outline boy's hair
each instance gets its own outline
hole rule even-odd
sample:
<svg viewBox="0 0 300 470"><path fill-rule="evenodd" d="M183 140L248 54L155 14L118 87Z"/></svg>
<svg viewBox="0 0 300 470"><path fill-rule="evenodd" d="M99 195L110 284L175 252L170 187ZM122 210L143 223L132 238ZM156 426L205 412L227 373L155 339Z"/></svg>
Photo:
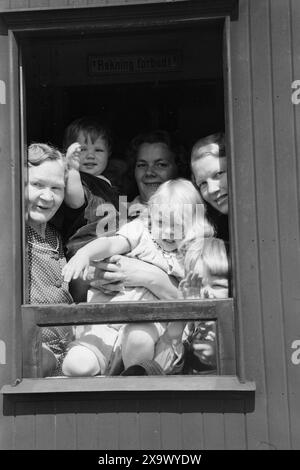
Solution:
<svg viewBox="0 0 300 470"><path fill-rule="evenodd" d="M28 151L27 166L29 167L38 166L47 160L60 162L64 170L66 179L67 175L67 167L65 158L63 154L58 150L54 147L48 144L38 143L33 143L28 147Z"/></svg>
<svg viewBox="0 0 300 470"><path fill-rule="evenodd" d="M154 194L150 197L148 207L150 218L156 210L156 215L160 210L163 215L164 210L168 213L172 212L174 221L181 225L184 225L185 230L183 236L185 236L191 226L202 236L213 236L213 231L212 227L207 220L204 213L204 206L199 192L191 182L182 178L176 178L178 179L169 180L161 184Z"/></svg>
<svg viewBox="0 0 300 470"><path fill-rule="evenodd" d="M225 146L225 136L223 132L219 132L200 139L195 143L192 149L191 154L191 165L194 162L207 155L213 155L219 157L226 157Z"/></svg>
<svg viewBox="0 0 300 470"><path fill-rule="evenodd" d="M79 133L82 132L86 140L89 135L93 144L100 136L104 140L107 146L109 154L113 153L112 152L112 137L111 132L108 127L101 122L97 117L91 116L85 116L75 120L70 124L67 127L64 134L63 145L65 151L73 143L77 141Z"/></svg>
<svg viewBox="0 0 300 470"><path fill-rule="evenodd" d="M221 276L228 277L229 271L229 265L227 253L224 241L220 239L212 237L204 238L196 237L186 246L185 257L184 259L185 273L192 271L200 277L202 277L203 265L204 264L208 270L211 276Z"/></svg>

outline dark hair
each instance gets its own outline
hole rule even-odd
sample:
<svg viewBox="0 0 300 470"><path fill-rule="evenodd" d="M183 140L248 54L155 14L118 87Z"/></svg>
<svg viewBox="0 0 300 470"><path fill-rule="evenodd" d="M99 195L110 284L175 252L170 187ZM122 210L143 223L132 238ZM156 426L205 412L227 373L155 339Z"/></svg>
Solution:
<svg viewBox="0 0 300 470"><path fill-rule="evenodd" d="M113 141L110 129L105 125L95 116L85 116L75 120L70 124L69 124L64 133L63 145L65 152L72 143L77 141L79 133L82 132L85 138L89 135L93 143L100 137L106 142L108 148L109 154L111 154Z"/></svg>
<svg viewBox="0 0 300 470"><path fill-rule="evenodd" d="M129 181L131 185L130 190L130 197L135 197L138 193L138 191L134 176L134 172L139 149L144 144L164 143L168 148L174 157L174 160L177 168L178 176L183 177L187 177L188 173L188 165L186 156L186 152L182 144L179 143L177 137L163 130L156 130L154 131L145 132L134 137L129 146L127 154L128 167L127 176L127 181ZM127 191L130 188L124 188L126 193Z"/></svg>

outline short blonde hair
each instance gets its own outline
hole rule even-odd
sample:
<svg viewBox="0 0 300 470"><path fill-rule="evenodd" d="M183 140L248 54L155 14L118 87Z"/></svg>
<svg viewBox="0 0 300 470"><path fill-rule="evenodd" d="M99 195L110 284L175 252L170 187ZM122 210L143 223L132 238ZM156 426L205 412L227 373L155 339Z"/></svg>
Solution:
<svg viewBox="0 0 300 470"><path fill-rule="evenodd" d="M192 227L204 236L213 235L213 230L206 218L203 202L199 193L191 181L181 178L177 179L169 180L161 184L155 193L150 197L148 205L148 211L150 218L160 211L163 215L163 210L172 214L174 222L184 227L184 237Z"/></svg>
<svg viewBox="0 0 300 470"><path fill-rule="evenodd" d="M196 237L187 245L185 251L184 264L186 276L191 271L201 277L202 277L203 265L207 268L210 275L213 276L221 276L228 277L229 273L229 263L225 244L223 240L212 237L204 238Z"/></svg>

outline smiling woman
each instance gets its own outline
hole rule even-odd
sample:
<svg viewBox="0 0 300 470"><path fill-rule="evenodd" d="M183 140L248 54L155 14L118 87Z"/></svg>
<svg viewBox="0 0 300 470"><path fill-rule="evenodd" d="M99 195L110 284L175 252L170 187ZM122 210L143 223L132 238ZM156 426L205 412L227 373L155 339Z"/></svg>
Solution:
<svg viewBox="0 0 300 470"><path fill-rule="evenodd" d="M65 179L64 172L64 164L62 158L53 159L56 153L53 153L53 158L40 161L41 153L48 151L48 146L40 144L36 144L31 146L29 150L30 154L30 158L28 164L28 193L27 210L28 224L42 236L45 236L45 232L47 223L54 215L62 203L64 196ZM59 157L58 152L56 157Z"/></svg>
<svg viewBox="0 0 300 470"><path fill-rule="evenodd" d="M139 147L135 170L135 177L139 191L141 201L147 202L157 189L161 183L170 179L177 175L177 168L175 163L173 154L164 142L150 143L145 142Z"/></svg>
<svg viewBox="0 0 300 470"><path fill-rule="evenodd" d="M207 216L216 228L217 236L227 241L229 240L228 227L228 192L227 169L227 157L225 151L225 137L223 133L217 133L204 138L197 141L193 147L191 157L191 166L193 179L200 192L207 209Z"/></svg>
<svg viewBox="0 0 300 470"><path fill-rule="evenodd" d="M28 301L35 304L72 303L73 300L69 292L67 283L62 280L61 271L65 263L65 259L61 237L53 226L49 222L61 205L64 197L66 169L63 157L56 149L44 144L32 144L28 151L28 182L26 190L26 233L27 255L28 285ZM61 375L61 364L66 346L72 338L72 327L48 327L42 329L42 367L43 375Z"/></svg>
<svg viewBox="0 0 300 470"><path fill-rule="evenodd" d="M168 133L164 131L158 130L156 131L141 134L135 137L131 143L129 151L129 163L128 176L132 185L133 174L136 185L131 192L134 193L135 199L130 203L129 215L133 215L141 205L146 205L150 198L162 183L178 176L186 177L186 162L183 149L175 139Z"/></svg>

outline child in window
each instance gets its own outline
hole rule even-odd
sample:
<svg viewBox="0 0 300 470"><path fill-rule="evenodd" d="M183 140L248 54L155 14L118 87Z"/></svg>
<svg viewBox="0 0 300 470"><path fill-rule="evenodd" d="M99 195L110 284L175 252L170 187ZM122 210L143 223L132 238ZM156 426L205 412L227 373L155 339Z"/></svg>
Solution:
<svg viewBox="0 0 300 470"><path fill-rule="evenodd" d="M188 244L185 256L185 269L186 277L180 284L181 296L186 299L196 298L211 299L221 299L228 298L229 287L228 286L228 278L229 264L225 244L223 240L215 238L196 238ZM185 331L187 334L186 344L188 352L188 357L186 361L189 371L195 373L204 371L215 370L217 366L216 359L216 346L215 341L216 337L215 326L215 322L211 321L198 321L196 322L189 322L188 327Z"/></svg>
<svg viewBox="0 0 300 470"><path fill-rule="evenodd" d="M82 275L86 278L89 265L93 260L103 259L116 254L125 254L158 266L178 281L184 277L183 260L178 250L179 245L192 225L199 235L205 236L212 235L212 229L205 219L200 195L191 182L183 179L177 179L163 183L149 201L148 207L143 216L123 226L115 236L108 238L99 238L81 248L65 267L63 271L64 278L67 282ZM144 360L153 360L155 352L155 345L166 330L172 331L172 335L177 337L178 354L173 348L174 356L182 354L181 336L186 322L171 322L167 323L158 322L154 323L132 324L126 325L120 330L122 357L125 368ZM85 375L91 375L107 373L110 359L107 355L107 342L105 345L105 331L108 325L93 325L91 330L84 334L69 352L64 363L64 374L69 375L76 375L80 362L85 361L85 366L88 371ZM116 295L113 300L150 300L157 299L149 290L143 287L136 286L131 288L126 288L125 292ZM108 343L110 343L109 356L112 352L111 330ZM101 338L97 351L97 338ZM115 341L119 334L115 329ZM80 367L81 373L84 368Z"/></svg>
<svg viewBox="0 0 300 470"><path fill-rule="evenodd" d="M72 122L65 131L64 146L67 150L66 154L69 170L69 174L65 194L64 205L60 213L63 218L63 234L66 241L67 257L69 258L75 254L78 249L97 237L114 233L116 229L116 220L118 205L118 195L107 178L103 174L107 166L112 147L112 142L110 131L100 122L96 118L88 117L83 117ZM70 286L74 301L85 301L88 285L80 280ZM74 219L74 208L85 207L78 211L78 215Z"/></svg>

